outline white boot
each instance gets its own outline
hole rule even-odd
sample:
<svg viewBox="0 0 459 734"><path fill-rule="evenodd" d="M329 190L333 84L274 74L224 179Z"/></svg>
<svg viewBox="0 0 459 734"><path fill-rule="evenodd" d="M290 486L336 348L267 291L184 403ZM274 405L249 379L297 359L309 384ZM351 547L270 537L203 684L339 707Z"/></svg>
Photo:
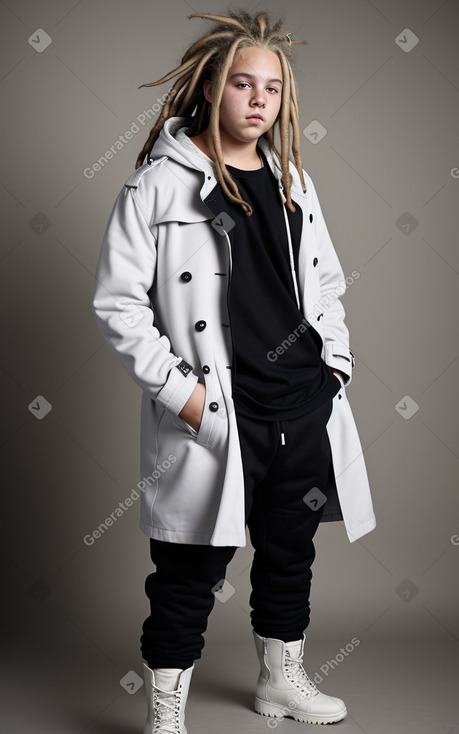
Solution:
<svg viewBox="0 0 459 734"><path fill-rule="evenodd" d="M143 734L188 734L184 723L185 715L185 708L191 677L194 665L185 670L179 669L150 669L144 660L143 666L148 708L147 713L147 718Z"/></svg>
<svg viewBox="0 0 459 734"><path fill-rule="evenodd" d="M287 643L273 638L262 638L254 632L255 643L260 664L260 675L258 681L255 702L255 711L260 714L280 719L290 717L299 722L314 724L326 724L336 722L344 718L347 712L344 702L339 699L322 694L308 677L302 665L304 639Z"/></svg>

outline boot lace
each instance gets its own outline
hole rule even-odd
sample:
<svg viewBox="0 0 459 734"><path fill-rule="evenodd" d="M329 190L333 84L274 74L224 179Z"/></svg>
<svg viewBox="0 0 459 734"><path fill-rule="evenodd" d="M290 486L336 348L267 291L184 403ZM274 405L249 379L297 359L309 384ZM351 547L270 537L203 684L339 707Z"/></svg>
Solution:
<svg viewBox="0 0 459 734"><path fill-rule="evenodd" d="M180 734L180 710L181 690L171 691L166 691L156 688L154 698L154 725L153 734Z"/></svg>
<svg viewBox="0 0 459 734"><path fill-rule="evenodd" d="M287 649L285 656L285 675L288 681L299 691L299 699L310 699L318 694L320 692L312 680L311 681L303 667L301 658L294 658Z"/></svg>

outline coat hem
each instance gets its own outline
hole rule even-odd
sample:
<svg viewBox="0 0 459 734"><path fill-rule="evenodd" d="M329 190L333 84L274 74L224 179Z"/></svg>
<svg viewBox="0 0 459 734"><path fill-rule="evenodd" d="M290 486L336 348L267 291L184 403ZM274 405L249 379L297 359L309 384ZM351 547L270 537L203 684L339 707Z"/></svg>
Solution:
<svg viewBox="0 0 459 734"><path fill-rule="evenodd" d="M376 519L374 515L373 517L366 522L352 528L346 528L349 539L351 543L373 530L376 526Z"/></svg>
<svg viewBox="0 0 459 734"><path fill-rule="evenodd" d="M182 532L169 530L150 525L141 521L139 525L140 530L146 534L149 538L162 541L181 544L200 545L226 546L237 547L245 547L247 543L245 533L243 539L238 535L233 535L197 532Z"/></svg>

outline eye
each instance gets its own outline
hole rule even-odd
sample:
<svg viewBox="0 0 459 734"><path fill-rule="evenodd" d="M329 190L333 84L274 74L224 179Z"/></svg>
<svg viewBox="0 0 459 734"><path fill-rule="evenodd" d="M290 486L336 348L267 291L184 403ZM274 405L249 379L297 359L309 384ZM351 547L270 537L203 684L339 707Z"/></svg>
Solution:
<svg viewBox="0 0 459 734"><path fill-rule="evenodd" d="M241 82L236 85L238 87L248 88L249 86L250 85L246 82Z"/></svg>
<svg viewBox="0 0 459 734"><path fill-rule="evenodd" d="M278 93L278 89L273 87L270 87L266 89L271 92Z"/></svg>

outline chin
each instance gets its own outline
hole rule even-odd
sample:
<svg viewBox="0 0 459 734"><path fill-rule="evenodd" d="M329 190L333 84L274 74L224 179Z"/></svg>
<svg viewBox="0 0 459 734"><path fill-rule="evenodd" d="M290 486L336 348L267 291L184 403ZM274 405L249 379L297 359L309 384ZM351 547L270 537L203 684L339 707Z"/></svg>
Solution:
<svg viewBox="0 0 459 734"><path fill-rule="evenodd" d="M244 141L249 142L257 139L261 137L266 131L265 129L257 127L247 128L242 132L241 132L240 136Z"/></svg>

